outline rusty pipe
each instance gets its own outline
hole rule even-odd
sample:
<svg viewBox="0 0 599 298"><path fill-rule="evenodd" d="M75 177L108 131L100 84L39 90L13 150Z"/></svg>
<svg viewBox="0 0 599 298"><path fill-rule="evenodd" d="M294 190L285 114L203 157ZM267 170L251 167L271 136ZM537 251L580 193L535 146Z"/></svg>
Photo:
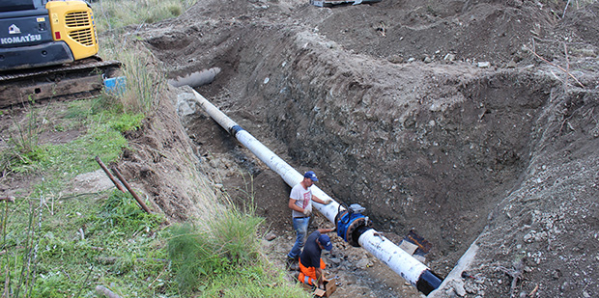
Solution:
<svg viewBox="0 0 599 298"><path fill-rule="evenodd" d="M121 174L116 167L113 166L111 169L118 178L137 201L144 211L150 214L151 212L150 210L137 194L134 191Z"/></svg>
<svg viewBox="0 0 599 298"><path fill-rule="evenodd" d="M102 169L113 183L120 191L125 192L126 192L122 185L116 180L112 174L111 174L106 166L99 157L100 156L96 156L95 159Z"/></svg>

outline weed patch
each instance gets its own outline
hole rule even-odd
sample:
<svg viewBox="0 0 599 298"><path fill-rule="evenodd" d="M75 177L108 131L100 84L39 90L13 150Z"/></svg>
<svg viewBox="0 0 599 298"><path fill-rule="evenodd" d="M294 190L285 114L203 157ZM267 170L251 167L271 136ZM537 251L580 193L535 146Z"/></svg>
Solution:
<svg viewBox="0 0 599 298"><path fill-rule="evenodd" d="M187 0L175 0L167 1L149 0L140 2L138 1L126 0L122 1L118 0L106 0L97 2L91 5L98 19L97 28L99 32L111 30L133 24L152 23L157 22L162 20L179 16L185 8L189 7L197 2L197 0L185 1Z"/></svg>
<svg viewBox="0 0 599 298"><path fill-rule="evenodd" d="M207 221L202 227L189 224L182 224L171 227L171 237L168 243L168 254L172 262L176 280L180 290L184 293L201 293L201 297L225 296L230 297L305 297L306 293L298 287L288 287L282 271L271 268L271 264L260 255L260 248L257 230L263 219L247 213L243 213L229 203L229 208L211 220Z"/></svg>
<svg viewBox="0 0 599 298"><path fill-rule="evenodd" d="M99 195L90 195L73 199L65 198L55 203L53 212L49 211L49 202L39 199L22 199L12 206L4 205L2 216L1 271L10 273L1 282L6 285L11 297L74 297L75 293L81 292L83 296L92 297L95 285L103 284L123 293L138 293L137 297L147 297L164 294L170 297L177 296L176 289L170 289L163 284L159 289L145 281L161 278L168 280L170 275L166 260L166 244L161 236L163 216L154 214L146 214L137 207L134 198L116 191ZM114 260L108 263L103 260L108 258Z"/></svg>

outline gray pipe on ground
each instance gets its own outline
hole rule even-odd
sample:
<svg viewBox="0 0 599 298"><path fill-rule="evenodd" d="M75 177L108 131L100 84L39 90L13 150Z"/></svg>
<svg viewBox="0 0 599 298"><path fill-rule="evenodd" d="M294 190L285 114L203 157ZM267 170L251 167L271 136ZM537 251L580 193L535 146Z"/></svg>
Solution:
<svg viewBox="0 0 599 298"><path fill-rule="evenodd" d="M188 85L193 88L199 87L205 85L212 83L215 79L215 78L222 70L218 67L213 67L215 68L206 69L188 74L182 77L178 77L173 79L169 79L168 82L171 85L175 87L179 87Z"/></svg>

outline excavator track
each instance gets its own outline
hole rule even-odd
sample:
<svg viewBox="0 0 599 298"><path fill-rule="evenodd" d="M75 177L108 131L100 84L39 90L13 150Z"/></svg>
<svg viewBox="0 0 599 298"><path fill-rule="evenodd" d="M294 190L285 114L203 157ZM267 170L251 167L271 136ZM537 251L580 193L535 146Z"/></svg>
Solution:
<svg viewBox="0 0 599 298"><path fill-rule="evenodd" d="M0 73L0 108L28 105L33 102L41 102L49 100L60 100L83 99L99 95L103 88L103 77L112 77L121 66L120 61L103 61L98 57L95 56L62 66L45 68L30 70L13 71L9 73Z"/></svg>

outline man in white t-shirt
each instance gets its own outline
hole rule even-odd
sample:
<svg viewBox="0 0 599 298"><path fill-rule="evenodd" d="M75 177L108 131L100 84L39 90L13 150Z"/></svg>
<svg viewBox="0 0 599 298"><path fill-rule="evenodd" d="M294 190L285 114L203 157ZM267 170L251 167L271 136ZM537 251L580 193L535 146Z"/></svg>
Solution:
<svg viewBox="0 0 599 298"><path fill-rule="evenodd" d="M313 195L310 188L314 182L318 182L318 179L316 175L313 171L309 171L304 174L303 180L292 188L289 201L289 208L292 209L293 222L293 226L297 236L296 241L292 249L287 255L287 259L286 264L288 269L298 269L297 261L304 245L311 213L312 213L312 201L322 204L329 204L331 200L324 201Z"/></svg>

